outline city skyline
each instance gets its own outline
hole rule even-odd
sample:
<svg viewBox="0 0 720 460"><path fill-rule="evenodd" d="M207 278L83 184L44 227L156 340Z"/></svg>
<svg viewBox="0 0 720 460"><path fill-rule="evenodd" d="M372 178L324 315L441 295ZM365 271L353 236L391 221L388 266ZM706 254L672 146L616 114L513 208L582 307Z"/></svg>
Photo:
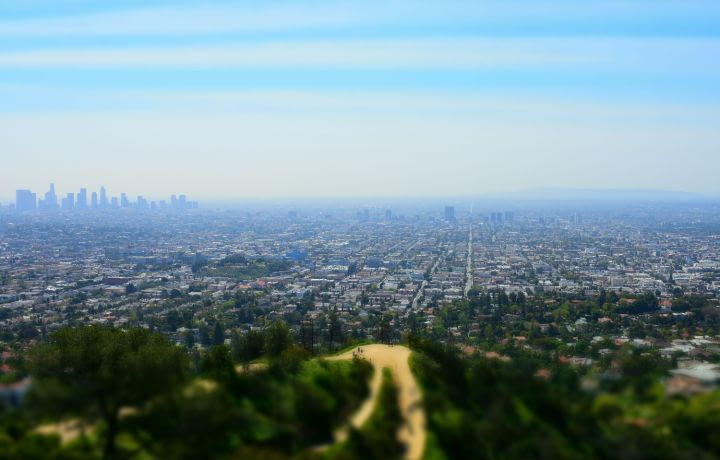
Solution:
<svg viewBox="0 0 720 460"><path fill-rule="evenodd" d="M5 206L10 209L21 212L28 211L54 211L110 209L133 208L141 210L170 209L176 210L181 209L193 209L198 207L198 201L188 201L186 194L171 194L169 200L161 199L155 200L142 195L130 196L125 192L120 192L116 195L109 194L104 186L100 186L98 190L88 192L88 188L82 187L75 191L58 194L53 181L44 194L40 194L28 188L15 190L15 202ZM2 201L0 201L0 211L4 208Z"/></svg>

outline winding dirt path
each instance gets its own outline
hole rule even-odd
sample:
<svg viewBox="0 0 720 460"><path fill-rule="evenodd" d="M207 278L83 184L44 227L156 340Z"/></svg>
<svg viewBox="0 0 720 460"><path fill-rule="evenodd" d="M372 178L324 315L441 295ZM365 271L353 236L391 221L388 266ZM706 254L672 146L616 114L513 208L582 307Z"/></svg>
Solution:
<svg viewBox="0 0 720 460"><path fill-rule="evenodd" d="M399 403L404 422L398 432L398 439L407 446L404 458L410 460L420 460L423 455L427 436L426 427L426 416L422 406L422 394L418 384L410 368L409 361L411 350L403 346L394 346L378 344L360 346L362 353L357 353L357 348L337 356L325 358L329 360L349 360L353 358L354 353L370 362L374 368L374 372L370 385L370 394L358 410L349 420L349 425L355 428L359 428L369 419L373 412L382 382L382 368L388 368L392 371L399 393ZM336 442L344 441L350 432L347 426L336 431L335 436Z"/></svg>

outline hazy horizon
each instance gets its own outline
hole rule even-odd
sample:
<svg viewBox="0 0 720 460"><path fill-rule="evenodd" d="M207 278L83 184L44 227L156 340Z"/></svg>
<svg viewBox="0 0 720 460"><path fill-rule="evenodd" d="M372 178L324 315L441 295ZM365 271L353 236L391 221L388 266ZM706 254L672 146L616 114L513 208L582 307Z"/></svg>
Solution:
<svg viewBox="0 0 720 460"><path fill-rule="evenodd" d="M232 208L239 205L263 205L293 206L331 204L366 206L381 208L385 206L422 203L429 204L433 203L439 206L463 204L469 206L474 203L481 206L497 203L533 205L532 203L560 204L565 203L606 203L611 204L617 202L652 203L720 203L720 196L677 190L643 189L602 189L546 188L542 187L495 193L457 195L364 195L286 196L278 195L256 196L212 196L192 195L187 198L197 201L205 208ZM162 200L169 201L171 195L185 194L183 191L171 191L165 194L153 195L144 195L133 190L115 190L105 187L109 197L118 197L124 192L132 202L138 195L148 200L158 201ZM69 193L77 193L78 189L65 188L62 183L54 182L57 196L62 197ZM48 188L49 184L38 189L31 189L40 198ZM0 205L14 202L15 197L0 197ZM88 195L100 189L87 188Z"/></svg>

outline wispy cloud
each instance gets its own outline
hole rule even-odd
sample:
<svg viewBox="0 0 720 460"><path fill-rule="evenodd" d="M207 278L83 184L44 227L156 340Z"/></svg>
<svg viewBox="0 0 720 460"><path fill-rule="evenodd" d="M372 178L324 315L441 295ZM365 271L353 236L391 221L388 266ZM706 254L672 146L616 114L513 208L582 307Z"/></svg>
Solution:
<svg viewBox="0 0 720 460"><path fill-rule="evenodd" d="M565 42L560 40L506 40L429 38L425 39L293 41L281 43L230 44L222 46L141 47L122 49L76 49L0 53L0 67L83 68L107 67L242 68L254 67L259 68L277 67L284 68L330 67L335 68L494 68L500 67L525 68L555 66L579 66L600 61L611 62L613 58L610 47L603 45L602 55L587 52L587 47L595 44L586 42L581 44L576 41Z"/></svg>
<svg viewBox="0 0 720 460"><path fill-rule="evenodd" d="M711 33L713 21L720 19L720 6L716 1L700 0L652 0L585 2L565 0L522 0L512 2L496 0L475 1L465 0L445 0L441 2L423 2L400 0L390 2L377 0L357 1L325 1L287 2L217 2L199 6L182 2L177 6L167 6L166 2L149 2L150 7L122 9L122 2L107 2L109 11L94 12L89 8L84 15L81 9L74 14L47 17L43 14L0 20L0 37L75 36L147 36L254 31L276 31L294 29L341 28L351 26L405 25L428 26L435 24L474 24L478 33L506 30L522 33L523 29L539 31L549 27L559 33L585 30L601 34L617 32L633 35L633 30L647 33L654 30L660 34Z"/></svg>
<svg viewBox="0 0 720 460"><path fill-rule="evenodd" d="M491 69L605 69L643 71L717 72L720 68L720 62L709 58L720 54L720 39L627 39L557 38L514 39L460 38L426 38L422 39L392 39L303 41L299 40L282 43L233 44L208 46L132 47L121 49L104 49L90 48L55 50L6 52L0 54L0 68L145 68L186 68L191 69L214 68L333 68L358 69L371 68L386 69L390 68Z"/></svg>

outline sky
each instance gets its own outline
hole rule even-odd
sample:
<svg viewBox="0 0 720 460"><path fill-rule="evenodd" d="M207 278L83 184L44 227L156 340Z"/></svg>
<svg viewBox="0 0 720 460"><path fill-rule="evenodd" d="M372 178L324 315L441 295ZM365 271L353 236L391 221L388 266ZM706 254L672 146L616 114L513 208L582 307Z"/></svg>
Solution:
<svg viewBox="0 0 720 460"><path fill-rule="evenodd" d="M484 195L543 187L680 190L720 196L720 3L716 0L598 0L593 2L534 0L195 1L143 0L1 0L0 5L0 202L13 199L15 189L28 188L43 194L53 181L61 194L84 187L158 198L178 192L201 198Z"/></svg>

